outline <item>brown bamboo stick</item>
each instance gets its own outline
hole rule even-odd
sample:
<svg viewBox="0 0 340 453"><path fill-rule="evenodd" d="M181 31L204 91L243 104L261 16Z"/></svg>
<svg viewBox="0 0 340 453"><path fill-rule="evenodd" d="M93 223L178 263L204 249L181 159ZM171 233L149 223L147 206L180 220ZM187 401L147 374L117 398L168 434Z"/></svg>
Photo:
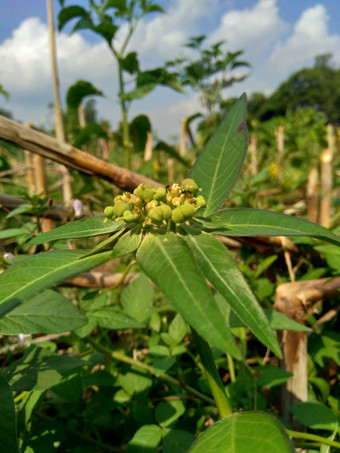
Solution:
<svg viewBox="0 0 340 453"><path fill-rule="evenodd" d="M147 139L145 144L144 155L144 161L151 161L153 156L152 141L152 134L149 130L147 133Z"/></svg>
<svg viewBox="0 0 340 453"><path fill-rule="evenodd" d="M321 189L320 212L320 224L328 228L330 222L331 214L331 202L333 181L333 177L332 164L333 160L335 143L334 136L334 129L330 123L327 127L327 133L328 147L321 154Z"/></svg>
<svg viewBox="0 0 340 453"><path fill-rule="evenodd" d="M291 405L299 401L307 401L308 397L307 349L307 336L305 332L289 331L279 331L279 340L281 344L283 358L281 363L282 367L294 375L287 382L286 386L282 388L281 401L280 407L281 415L292 427L292 429L300 429L304 428L291 416L289 409ZM331 280L327 278L305 281L292 282L282 284L277 287L274 308L300 324L304 324L309 308L313 302L326 299L334 296L339 293L340 283L340 277Z"/></svg>
<svg viewBox="0 0 340 453"><path fill-rule="evenodd" d="M283 183L284 176L283 165L283 161L285 145L284 138L284 126L280 124L276 132L277 147L278 155L278 162L277 162L279 167L278 170L278 177L280 182Z"/></svg>
<svg viewBox="0 0 340 453"><path fill-rule="evenodd" d="M126 169L113 165L85 152L73 147L69 144L63 143L44 133L27 127L0 115L0 138L57 162L80 171L86 174L93 175L108 180L123 190L132 190L141 183L148 183L158 187L162 184Z"/></svg>
<svg viewBox="0 0 340 453"><path fill-rule="evenodd" d="M55 34L54 28L53 9L52 0L47 0L47 10L50 48L50 50L54 96L54 112L56 136L58 141L66 142L64 128L62 112L60 101L59 79L58 74L56 51ZM68 168L63 165L58 168L62 176L63 202L69 208L71 207L72 195L71 175L70 174Z"/></svg>
<svg viewBox="0 0 340 453"><path fill-rule="evenodd" d="M258 172L258 168L257 149L257 138L255 134L253 132L250 136L250 140L249 145L251 157L251 175L256 175Z"/></svg>
<svg viewBox="0 0 340 453"><path fill-rule="evenodd" d="M186 152L187 146L186 140L187 128L187 119L186 117L182 117L180 123L180 135L179 152L180 156L184 157Z"/></svg>
<svg viewBox="0 0 340 453"><path fill-rule="evenodd" d="M307 211L308 220L312 222L317 223L318 219L318 191L319 179L317 167L313 167L310 171L308 178L307 189L306 191Z"/></svg>

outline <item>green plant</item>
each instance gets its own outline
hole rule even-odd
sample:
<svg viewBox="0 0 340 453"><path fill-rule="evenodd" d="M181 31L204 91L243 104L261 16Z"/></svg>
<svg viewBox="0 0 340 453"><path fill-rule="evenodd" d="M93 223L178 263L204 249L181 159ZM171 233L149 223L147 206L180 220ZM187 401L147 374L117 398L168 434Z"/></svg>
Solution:
<svg viewBox="0 0 340 453"><path fill-rule="evenodd" d="M321 226L270 211L255 209L224 209L223 205L239 174L247 147L246 112L246 99L243 95L229 113L182 183L157 189L149 186L139 186L134 192L118 196L105 211L105 215L76 221L37 236L31 241L31 245L53 243L57 249L35 254L11 266L0 275L0 332L4 335L31 334L38 332L54 334L74 329L72 355L58 355L51 343L39 348L33 344L20 359L12 361L4 371L0 384L3 404L1 408L3 439L3 449L9 453L16 451L14 405L9 387L16 393L15 400L20 410L20 423L27 435L20 442L20 451L34 450L34 442L42 442L57 431L62 451L77 451L77 445L66 444L64 430L51 427L51 415L42 413L42 420L50 421L50 425L30 433L30 420L42 394L48 389L72 402L83 378L93 384L95 395L82 413L88 417L90 430L103 428L106 440L113 426L122 427L120 419L123 415L134 425L140 421L129 441L128 451L156 451L161 441L164 451L185 451L193 441L193 431L197 434L203 431L203 421L207 412L216 419L215 404L221 420L205 431L188 449L197 453L205 451L224 452L229 444L232 452L244 451L251 446L252 451L294 452L291 436L339 448L339 442L313 434L287 431L274 416L254 409L249 399L258 398L258 407L266 409L257 392L257 385L245 363L245 326L279 358L281 354L273 329L275 315L267 316L256 299L230 253L214 236L254 236L269 235L314 237L336 245L340 245L340 237ZM75 300L71 294L49 290L72 277L114 259L133 255L135 259L122 260L123 275L115 285L116 289L133 266L143 273L123 290L118 304L116 292L87 294ZM141 354L133 357L114 347L107 330L142 329L147 321L153 330L147 341L151 360ZM226 392L214 359L222 360L225 352L232 376L235 362L239 363L243 377ZM173 388L178 388L205 404L205 411L198 405L197 412L201 418L186 412L182 394L166 400L160 381ZM110 235L90 250L68 250L65 241ZM266 367L261 369L262 385L274 385L289 379L289 373L274 372ZM192 366L178 360L184 353L204 370L206 381L202 383L203 392L194 387L197 383L196 375L191 376ZM161 305L157 311L152 307L153 289L144 274L159 288L172 306ZM91 442L94 450L122 451L116 441L112 447L82 433L79 438ZM100 368L82 377L80 369L92 370L105 357L121 366L117 377L117 365L109 363L106 373ZM152 376L156 381L152 401L154 418L149 405L143 410L134 398L144 401L152 386ZM77 416L76 409L69 404L63 415L67 429L79 434L67 420ZM278 322L280 328L301 329L282 315ZM164 309L176 314L171 322L162 330ZM246 393L248 397L245 413L233 413L234 407L238 407ZM140 331L132 340L134 350L146 341ZM199 355L197 360L188 346L192 339ZM237 317L238 331L234 330L232 316ZM174 424L181 416L183 425L178 429ZM317 429L320 425L313 419L309 423ZM126 403L132 404L126 414L123 408ZM84 347L81 357L77 357L77 351ZM166 373L172 369L176 370L175 376ZM97 338L89 333L97 329ZM295 414L302 414L298 406Z"/></svg>
<svg viewBox="0 0 340 453"><path fill-rule="evenodd" d="M152 13L164 13L163 7L149 0L89 0L88 10L75 4L64 8L64 0L59 0L63 7L60 12L58 27L60 31L66 24L74 19L78 19L71 32L83 29L88 29L101 36L106 42L117 64L119 89L118 90L118 101L120 105L121 113L122 145L128 150L130 146L130 134L128 116L129 106L133 100L140 99L149 93L158 85L168 86L178 91L182 91L181 85L177 79L176 74L168 72L165 68L160 67L144 71L140 69L137 53L133 51L128 52L127 48L138 24L143 17ZM83 98L90 95L102 95L102 92L86 81L78 81L69 92L68 99L68 105L72 108L79 106ZM115 40L116 35L123 25L127 27L125 36L120 40ZM127 85L131 86L131 77L134 82L134 89L127 91ZM130 168L130 156L127 150L127 167Z"/></svg>

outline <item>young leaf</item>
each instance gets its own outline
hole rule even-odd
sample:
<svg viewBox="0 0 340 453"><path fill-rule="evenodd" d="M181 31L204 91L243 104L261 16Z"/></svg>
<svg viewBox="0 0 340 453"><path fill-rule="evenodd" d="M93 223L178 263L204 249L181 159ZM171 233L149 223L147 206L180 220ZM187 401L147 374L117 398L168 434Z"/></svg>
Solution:
<svg viewBox="0 0 340 453"><path fill-rule="evenodd" d="M338 418L330 408L323 404L319 402L299 402L294 404L290 407L290 411L296 419L306 426L313 429L319 429L333 431L338 428L339 424Z"/></svg>
<svg viewBox="0 0 340 453"><path fill-rule="evenodd" d="M148 318L149 319L153 312L152 309L154 297L154 291L152 285L144 274L140 274L138 278L124 288L121 294L121 304L124 312L141 322L145 322Z"/></svg>
<svg viewBox="0 0 340 453"><path fill-rule="evenodd" d="M135 252L139 245L141 241L142 235L141 237L141 232L139 227L132 230L127 231L123 236L119 238L118 242L114 245L112 257L115 258L122 257L128 254Z"/></svg>
<svg viewBox="0 0 340 453"><path fill-rule="evenodd" d="M162 236L148 233L139 248L136 256L138 265L145 273L160 289L176 309L194 328L201 336L213 346L228 352L235 357L239 358L239 353L229 329L208 287L202 274L198 268L192 255L185 242L178 236L172 233L167 233Z"/></svg>
<svg viewBox="0 0 340 453"><path fill-rule="evenodd" d="M72 357L64 355L59 355L47 349L35 346L31 346L28 350L25 351L25 355L19 359L11 363L4 373L11 386L13 391L45 390L51 387L59 381L65 372L87 365L89 363L76 357Z"/></svg>
<svg viewBox="0 0 340 453"><path fill-rule="evenodd" d="M340 246L340 238L329 230L317 224L276 212L251 208L233 208L219 211L209 219L205 219L203 225L214 230L214 233L230 236L307 236L326 241Z"/></svg>
<svg viewBox="0 0 340 453"><path fill-rule="evenodd" d="M38 332L52 334L61 333L72 330L87 324L88 320L68 299L61 294L53 291L47 290L16 307L11 311L0 319L0 333L4 335L33 334Z"/></svg>
<svg viewBox="0 0 340 453"><path fill-rule="evenodd" d="M207 216L218 209L224 202L227 196L233 187L238 176L244 159L248 144L248 138L246 124L246 97L244 93L242 96L231 109L213 136L203 150L189 173L190 178L194 179L198 186L204 189L202 193L207 203L203 215Z"/></svg>
<svg viewBox="0 0 340 453"><path fill-rule="evenodd" d="M142 328L146 326L130 316L119 309L111 306L112 307L106 307L98 310L86 312L90 322L95 321L97 325L110 329L115 330L119 330L131 328Z"/></svg>
<svg viewBox="0 0 340 453"><path fill-rule="evenodd" d="M59 227L45 233L40 234L30 241L30 245L36 245L52 241L66 239L74 239L104 235L123 229L125 222L109 220L104 222L106 216L96 216L75 221Z"/></svg>
<svg viewBox="0 0 340 453"><path fill-rule="evenodd" d="M62 9L59 14L58 19L58 30L61 31L62 29L66 24L66 23L75 18L80 18L89 19L89 13L83 8L79 6L73 5L71 6L62 8Z"/></svg>
<svg viewBox="0 0 340 453"><path fill-rule="evenodd" d="M187 234L183 234L183 238L191 249L196 261L201 268L205 276L219 292L237 315L254 334L257 338L279 356L281 356L281 352L274 333L270 326L269 322L236 264L233 257L227 249L214 237L206 233L197 233L192 229L186 229Z"/></svg>
<svg viewBox="0 0 340 453"><path fill-rule="evenodd" d="M155 425L145 425L138 429L129 443L129 446L126 453L140 453L145 452L156 453L158 450L158 446L161 440L162 430L159 426Z"/></svg>
<svg viewBox="0 0 340 453"><path fill-rule="evenodd" d="M1 400L0 409L0 451L8 453L18 453L17 436L17 427L16 418L15 405L13 400L12 391L6 379L2 376L0 376L0 402Z"/></svg>
<svg viewBox="0 0 340 453"><path fill-rule="evenodd" d="M84 251L66 250L47 252L31 256L12 266L0 275L0 318L27 299L45 289L62 282L80 273L98 266L110 260L112 255L112 251L103 252L83 258Z"/></svg>
<svg viewBox="0 0 340 453"><path fill-rule="evenodd" d="M187 453L238 453L242 452L261 453L265 452L276 453L294 453L295 450L281 423L270 414L261 412L254 411L252 412L235 413L217 422L206 430L192 445L189 449Z"/></svg>

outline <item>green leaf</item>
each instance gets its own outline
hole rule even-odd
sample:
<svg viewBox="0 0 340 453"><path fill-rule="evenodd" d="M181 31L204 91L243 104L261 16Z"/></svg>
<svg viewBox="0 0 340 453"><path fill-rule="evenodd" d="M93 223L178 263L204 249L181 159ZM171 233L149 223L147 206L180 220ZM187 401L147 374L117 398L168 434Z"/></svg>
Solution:
<svg viewBox="0 0 340 453"><path fill-rule="evenodd" d="M0 232L0 240L9 238L14 237L25 234L30 233L30 232L28 229L24 228L10 228Z"/></svg>
<svg viewBox="0 0 340 453"><path fill-rule="evenodd" d="M162 453L186 453L189 447L195 439L194 435L190 432L182 430L176 429L163 429L162 448Z"/></svg>
<svg viewBox="0 0 340 453"><path fill-rule="evenodd" d="M99 96L103 96L103 92L95 87L88 81L80 80L68 88L66 99L68 109L77 109L80 105L85 97L95 95Z"/></svg>
<svg viewBox="0 0 340 453"><path fill-rule="evenodd" d="M338 428L338 418L333 412L330 408L323 404L318 402L299 402L294 404L290 407L290 411L296 419L306 426L313 429L319 429L333 431Z"/></svg>
<svg viewBox="0 0 340 453"><path fill-rule="evenodd" d="M47 349L35 346L31 346L25 353L23 357L11 363L4 373L12 388L12 391L17 391L44 390L48 389L62 379L64 373L70 370L78 368L89 364L77 358L56 354Z"/></svg>
<svg viewBox="0 0 340 453"><path fill-rule="evenodd" d="M186 323L182 317L178 312L175 317L171 322L169 326L169 335L175 342L175 344L179 344L182 340L184 336L188 333L188 328Z"/></svg>
<svg viewBox="0 0 340 453"><path fill-rule="evenodd" d="M8 453L18 453L17 437L16 414L15 410L15 406L12 395L12 391L6 379L2 376L0 376L0 402L1 400L0 409L0 451Z"/></svg>
<svg viewBox="0 0 340 453"><path fill-rule="evenodd" d="M127 231L123 236L119 238L113 249L112 257L115 258L122 257L128 254L135 252L140 244L142 237L141 231L139 227L132 230Z"/></svg>
<svg viewBox="0 0 340 453"><path fill-rule="evenodd" d="M61 31L62 29L66 24L66 23L75 18L78 17L86 19L90 18L89 17L89 13L83 8L79 6L74 5L72 6L62 8L58 16L58 30Z"/></svg>
<svg viewBox="0 0 340 453"><path fill-rule="evenodd" d="M88 319L65 297L61 294L53 291L47 290L16 307L6 315L0 319L0 333L4 335L15 335L20 333L25 334L43 333L54 334L66 332L85 325L88 323Z"/></svg>
<svg viewBox="0 0 340 453"><path fill-rule="evenodd" d="M197 266L191 253L182 238L172 233L167 233L163 235L148 233L139 248L136 257L138 265L146 274L160 289L176 309L194 328L201 336L213 346L228 352L235 357L239 358L239 353L231 333L208 287L202 274Z"/></svg>
<svg viewBox="0 0 340 453"><path fill-rule="evenodd" d="M152 286L147 278L143 273L138 278L124 288L121 294L121 305L125 313L126 313L135 319L141 322L145 322L148 318L149 319L153 312L152 308L153 306L154 295L154 291Z"/></svg>
<svg viewBox="0 0 340 453"><path fill-rule="evenodd" d="M195 232L195 230L186 228L184 231L188 233L182 236L190 248L197 262L201 268L205 276L219 292L237 315L254 334L257 338L279 356L281 356L281 352L274 333L271 328L268 321L255 297L248 286L246 281L237 266L231 253L215 238L207 233Z"/></svg>
<svg viewBox="0 0 340 453"><path fill-rule="evenodd" d="M261 387L263 386L272 387L283 384L289 380L293 375L293 374L281 368L279 368L269 365L265 365L267 366L260 367L261 372L257 380L257 386Z"/></svg>
<svg viewBox="0 0 340 453"><path fill-rule="evenodd" d="M254 411L254 412L235 413L217 422L206 430L192 445L187 453L260 453L266 452L275 453L294 453L295 450L291 442L282 425L271 415L266 413Z"/></svg>
<svg viewBox="0 0 340 453"><path fill-rule="evenodd" d="M185 406L182 400L171 400L169 401L160 402L157 406L155 410L155 417L158 423L162 427L166 427L170 425L182 415L185 411Z"/></svg>
<svg viewBox="0 0 340 453"><path fill-rule="evenodd" d="M131 74L133 74L138 70L139 66L139 64L136 52L129 52L125 57L120 59L119 61L122 68L122 69Z"/></svg>
<svg viewBox="0 0 340 453"><path fill-rule="evenodd" d="M145 325L125 313L121 310L115 307L106 307L101 309L87 312L89 322L95 321L97 325L106 328L114 330L118 330L132 328L141 328L145 327Z"/></svg>
<svg viewBox="0 0 340 453"><path fill-rule="evenodd" d="M135 396L140 399L146 397L151 389L152 383L152 378L140 371L134 372L128 372L124 374L119 374L118 378L118 382L125 391L125 392L131 396Z"/></svg>
<svg viewBox="0 0 340 453"><path fill-rule="evenodd" d="M22 302L45 289L58 284L80 273L98 266L110 260L112 255L112 251L102 252L82 259L84 251L66 250L59 251L45 252L25 258L25 259L9 268L0 275L0 317L3 316Z"/></svg>
<svg viewBox="0 0 340 453"><path fill-rule="evenodd" d="M198 186L202 188L202 194L205 198L207 205L204 211L204 215L206 216L217 210L224 202L229 193L233 187L238 176L245 156L248 144L248 138L246 124L246 97L244 93L241 98L235 103L215 133L200 154L197 160L189 173L190 178L194 179Z"/></svg>
<svg viewBox="0 0 340 453"><path fill-rule="evenodd" d="M57 240L70 239L74 239L98 236L112 233L122 229L125 224L121 221L106 220L108 222L104 222L106 216L96 216L75 221L59 227L45 233L40 234L35 238L30 241L30 245L35 245Z"/></svg>
<svg viewBox="0 0 340 453"><path fill-rule="evenodd" d="M214 233L229 236L307 236L326 241L340 246L340 238L329 230L319 225L283 214L271 211L252 208L233 208L222 210L213 215L210 220L204 219L204 226L213 229Z"/></svg>
<svg viewBox="0 0 340 453"><path fill-rule="evenodd" d="M129 443L129 446L126 453L158 453L158 446L161 440L162 430L159 426L155 425L144 425L135 433L132 439Z"/></svg>
<svg viewBox="0 0 340 453"><path fill-rule="evenodd" d="M107 23L103 22L90 28L96 33L100 35L106 40L110 47L115 34L119 28L119 27L115 25L112 23ZM101 92L99 93L92 93L95 94L102 94Z"/></svg>

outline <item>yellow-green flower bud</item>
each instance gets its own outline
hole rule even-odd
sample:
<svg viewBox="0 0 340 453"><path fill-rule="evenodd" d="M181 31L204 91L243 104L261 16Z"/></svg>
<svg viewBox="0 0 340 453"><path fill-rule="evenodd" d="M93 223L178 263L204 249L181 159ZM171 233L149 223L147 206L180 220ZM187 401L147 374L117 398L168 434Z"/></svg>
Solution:
<svg viewBox="0 0 340 453"><path fill-rule="evenodd" d="M183 180L182 184L182 188L186 191L188 191L195 195L199 189L196 183L193 179L189 178L187 178Z"/></svg>
<svg viewBox="0 0 340 453"><path fill-rule="evenodd" d="M142 198L145 202L149 202L153 199L155 192L156 191L152 188L145 188L143 191Z"/></svg>
<svg viewBox="0 0 340 453"><path fill-rule="evenodd" d="M182 223L186 220L183 211L182 206L179 206L172 210L171 217L174 223Z"/></svg>
<svg viewBox="0 0 340 453"><path fill-rule="evenodd" d="M183 214L186 220L192 218L195 213L195 209L194 206L189 203L186 202L181 206Z"/></svg>
<svg viewBox="0 0 340 453"><path fill-rule="evenodd" d="M163 213L161 207L154 207L150 209L148 213L148 216L152 221L153 222L157 224L161 224L163 220Z"/></svg>
<svg viewBox="0 0 340 453"><path fill-rule="evenodd" d="M162 210L163 216L163 218L166 220L170 219L171 217L172 210L171 210L170 206L166 205L167 204L163 204L158 207Z"/></svg>
<svg viewBox="0 0 340 453"><path fill-rule="evenodd" d="M196 199L197 207L205 207L206 205L206 201L202 195L198 195Z"/></svg>
<svg viewBox="0 0 340 453"><path fill-rule="evenodd" d="M154 193L154 198L157 200L164 200L166 196L166 191L165 187L162 187L157 189L155 195Z"/></svg>
<svg viewBox="0 0 340 453"><path fill-rule="evenodd" d="M132 206L124 202L120 201L121 202L116 203L113 209L114 209L114 213L116 217L118 217L122 216L125 211L131 211L132 207Z"/></svg>
<svg viewBox="0 0 340 453"><path fill-rule="evenodd" d="M124 210L123 217L122 215L123 220L127 221L130 222L128 221L133 221L135 220L135 216L134 215L131 211L127 210L125 212Z"/></svg>
<svg viewBox="0 0 340 453"><path fill-rule="evenodd" d="M114 210L113 206L108 206L104 209L104 213L107 218L112 218L114 215Z"/></svg>
<svg viewBox="0 0 340 453"><path fill-rule="evenodd" d="M141 184L136 188L134 189L133 193L138 196L141 197L143 193L143 184Z"/></svg>

